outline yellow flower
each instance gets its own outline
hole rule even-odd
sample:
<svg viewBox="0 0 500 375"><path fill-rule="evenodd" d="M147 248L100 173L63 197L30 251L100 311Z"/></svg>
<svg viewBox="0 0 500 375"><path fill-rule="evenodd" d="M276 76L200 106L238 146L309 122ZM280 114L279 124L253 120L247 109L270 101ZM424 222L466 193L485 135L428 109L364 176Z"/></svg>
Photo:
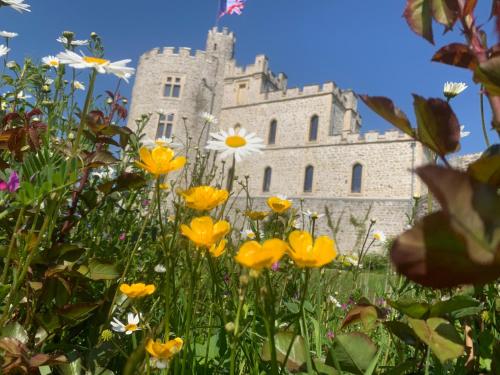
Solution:
<svg viewBox="0 0 500 375"><path fill-rule="evenodd" d="M214 208L224 203L228 199L229 195L228 191L224 190L220 190L210 186L200 186L192 188L185 191L181 192L181 196L184 198L186 205L190 208L200 211L212 210Z"/></svg>
<svg viewBox="0 0 500 375"><path fill-rule="evenodd" d="M168 147L156 146L151 152L147 147L142 147L139 152L141 161L136 161L136 165L156 176L160 176L181 168L186 164L186 157L180 156L174 159L174 151Z"/></svg>
<svg viewBox="0 0 500 375"><path fill-rule="evenodd" d="M225 247L227 243L227 241L226 240L222 240L217 246L215 244L210 247L209 251L212 256L216 258L222 255L225 251Z"/></svg>
<svg viewBox="0 0 500 375"><path fill-rule="evenodd" d="M160 185L159 183L159 188L162 190L168 190L170 187L171 186L167 183L161 183Z"/></svg>
<svg viewBox="0 0 500 375"><path fill-rule="evenodd" d="M283 241L279 239L271 239L265 241L262 245L255 241L249 241L244 243L240 248L238 253L235 258L237 262L248 268L259 271L263 268L270 268L274 263L278 262L285 253L289 246Z"/></svg>
<svg viewBox="0 0 500 375"><path fill-rule="evenodd" d="M126 295L130 298L134 298L143 297L149 295L151 295L155 290L155 286L151 284L147 285L143 283L137 283L135 284L130 284L132 285L124 284L120 285L120 291Z"/></svg>
<svg viewBox="0 0 500 375"><path fill-rule="evenodd" d="M278 213L282 213L286 211L291 207L292 203L293 202L289 200L282 196L274 196L269 198L268 197L267 203L268 205L274 212Z"/></svg>
<svg viewBox="0 0 500 375"><path fill-rule="evenodd" d="M262 220L266 217L267 217L269 213L264 211L246 211L245 214L248 217L253 220Z"/></svg>
<svg viewBox="0 0 500 375"><path fill-rule="evenodd" d="M181 225L181 234L187 237L199 247L203 247L209 249L224 237L230 231L230 224L226 221L222 220L214 224L212 218L207 216L192 219L190 227L185 224Z"/></svg>
<svg viewBox="0 0 500 375"><path fill-rule="evenodd" d="M334 241L326 236L318 237L313 246L313 241L312 237L308 232L302 231L293 231L289 236L290 249L289 251L290 255L298 267L321 267L331 262L336 256L336 250Z"/></svg>
<svg viewBox="0 0 500 375"><path fill-rule="evenodd" d="M161 369L167 367L169 362L175 354L177 354L182 349L183 345L183 340L180 338L176 338L165 343L163 343L159 340L154 341L150 339L146 345L145 349L153 358L153 363L156 367Z"/></svg>

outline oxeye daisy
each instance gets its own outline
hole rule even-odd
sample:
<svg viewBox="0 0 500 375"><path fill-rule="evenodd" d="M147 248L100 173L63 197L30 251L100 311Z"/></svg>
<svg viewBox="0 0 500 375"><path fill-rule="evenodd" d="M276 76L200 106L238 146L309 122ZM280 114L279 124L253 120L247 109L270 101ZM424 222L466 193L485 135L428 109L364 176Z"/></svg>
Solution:
<svg viewBox="0 0 500 375"><path fill-rule="evenodd" d="M263 140L255 135L255 133L249 133L248 135L244 128L235 129L231 127L227 132L223 130L219 132L209 134L215 139L208 141L207 149L212 150L221 151L220 157L224 159L229 156L234 155L236 161L238 162L242 160L242 158L252 153L261 153L264 147Z"/></svg>
<svg viewBox="0 0 500 375"><path fill-rule="evenodd" d="M42 58L42 63L45 65L56 68L59 67L60 63L59 59L57 57L50 55L47 56Z"/></svg>
<svg viewBox="0 0 500 375"><path fill-rule="evenodd" d="M212 124L214 125L218 123L218 121L216 117L212 114L207 112L204 112L200 114L200 116L205 123L208 124Z"/></svg>
<svg viewBox="0 0 500 375"><path fill-rule="evenodd" d="M386 237L383 231L377 230L373 232L373 239L383 243L384 242L386 241Z"/></svg>
<svg viewBox="0 0 500 375"><path fill-rule="evenodd" d="M73 83L73 88L77 90L85 90L85 88L84 84L76 80Z"/></svg>
<svg viewBox="0 0 500 375"><path fill-rule="evenodd" d="M66 64L76 69L94 68L97 72L102 74L109 73L113 74L123 79L127 82L131 75L135 72L134 68L125 65L132 60L129 59L112 62L106 59L95 57L81 55L69 50L64 51L66 52L62 52L57 55L61 64Z"/></svg>
<svg viewBox="0 0 500 375"><path fill-rule="evenodd" d="M0 0L0 6L9 6L13 9L21 13L24 11L27 12L31 12L30 7L30 5L24 3L24 0Z"/></svg>
<svg viewBox="0 0 500 375"><path fill-rule="evenodd" d="M0 31L0 37L3 37L9 39L9 38L13 38L18 36L18 33L5 31Z"/></svg>
<svg viewBox="0 0 500 375"><path fill-rule="evenodd" d="M124 324L119 320L115 317L111 323L110 322L112 329L116 332L120 332L129 335L136 331L141 329L140 327L139 329L140 315L138 314L128 313L127 316L127 324Z"/></svg>
<svg viewBox="0 0 500 375"><path fill-rule="evenodd" d="M5 56L10 50L11 49L2 44L1 46L0 44L0 57Z"/></svg>
<svg viewBox="0 0 500 375"><path fill-rule="evenodd" d="M88 40L71 40L70 44L74 46L83 46L88 44ZM69 44L68 43L68 39L66 37L63 36L59 37L55 40L65 45Z"/></svg>
<svg viewBox="0 0 500 375"><path fill-rule="evenodd" d="M466 83L460 82L446 82L444 85L443 89L443 93L446 98L451 99L457 96L464 91L468 87Z"/></svg>

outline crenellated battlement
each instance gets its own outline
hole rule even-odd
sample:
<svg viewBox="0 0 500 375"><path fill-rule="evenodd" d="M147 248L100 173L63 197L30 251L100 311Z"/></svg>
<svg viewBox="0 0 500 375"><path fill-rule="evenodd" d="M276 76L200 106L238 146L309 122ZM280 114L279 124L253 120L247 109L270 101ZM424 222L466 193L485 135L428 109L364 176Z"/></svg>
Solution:
<svg viewBox="0 0 500 375"><path fill-rule="evenodd" d="M147 59L153 57L159 56L164 57L175 57L196 58L206 58L206 52L202 50L194 50L188 47L165 47L161 48L157 47L148 51L141 56L141 59Z"/></svg>
<svg viewBox="0 0 500 375"><path fill-rule="evenodd" d="M265 75L268 80L276 87L280 90L285 90L287 83L287 76L283 73L279 73L277 76L269 67L269 61L267 56L263 55L256 55L254 63L243 67L237 65L235 60L231 60L228 64L226 72L226 79L233 80L257 74L261 74Z"/></svg>

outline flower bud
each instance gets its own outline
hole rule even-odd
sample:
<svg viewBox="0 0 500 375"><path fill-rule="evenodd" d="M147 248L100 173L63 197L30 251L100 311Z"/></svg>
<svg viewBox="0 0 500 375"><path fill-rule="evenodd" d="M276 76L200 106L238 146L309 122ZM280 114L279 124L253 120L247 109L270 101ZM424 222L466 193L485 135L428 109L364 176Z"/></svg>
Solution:
<svg viewBox="0 0 500 375"><path fill-rule="evenodd" d="M113 103L113 99L109 98L107 98L106 101L107 104L109 105Z"/></svg>
<svg viewBox="0 0 500 375"><path fill-rule="evenodd" d="M125 97L124 99L123 97L122 102L124 105L128 104L128 101Z"/></svg>
<svg viewBox="0 0 500 375"><path fill-rule="evenodd" d="M50 86L48 85L43 85L42 87L42 91L46 93L50 92Z"/></svg>
<svg viewBox="0 0 500 375"><path fill-rule="evenodd" d="M17 65L18 64L14 61L8 61L6 64L7 68L12 69L14 69Z"/></svg>
<svg viewBox="0 0 500 375"><path fill-rule="evenodd" d="M239 281L240 281L240 285L244 286L248 285L249 281L249 277L246 275L241 275Z"/></svg>
<svg viewBox="0 0 500 375"><path fill-rule="evenodd" d="M232 322L228 322L225 326L225 330L228 332L233 332L235 329L235 324Z"/></svg>
<svg viewBox="0 0 500 375"><path fill-rule="evenodd" d="M71 140L73 140L75 137L74 133L72 132L71 131L68 135L68 139Z"/></svg>

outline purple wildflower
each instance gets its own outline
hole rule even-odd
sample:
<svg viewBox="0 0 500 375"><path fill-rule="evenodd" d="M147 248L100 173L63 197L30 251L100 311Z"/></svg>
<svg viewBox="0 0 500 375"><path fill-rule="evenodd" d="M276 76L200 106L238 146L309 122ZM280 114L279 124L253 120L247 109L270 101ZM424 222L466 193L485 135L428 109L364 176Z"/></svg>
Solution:
<svg viewBox="0 0 500 375"><path fill-rule="evenodd" d="M126 236L125 232L121 233L119 236L119 240L121 241L125 240Z"/></svg>
<svg viewBox="0 0 500 375"><path fill-rule="evenodd" d="M0 181L0 191L8 191L12 193L16 192L19 188L20 187L20 183L18 174L14 171L13 171L9 177L8 181L7 182L3 181Z"/></svg>
<svg viewBox="0 0 500 375"><path fill-rule="evenodd" d="M328 331L326 335L326 336L329 340L333 340L335 337L335 336L334 332L330 331Z"/></svg>
<svg viewBox="0 0 500 375"><path fill-rule="evenodd" d="M279 261L278 261L274 263L271 267L272 270L276 272L277 271L281 268L280 267Z"/></svg>

